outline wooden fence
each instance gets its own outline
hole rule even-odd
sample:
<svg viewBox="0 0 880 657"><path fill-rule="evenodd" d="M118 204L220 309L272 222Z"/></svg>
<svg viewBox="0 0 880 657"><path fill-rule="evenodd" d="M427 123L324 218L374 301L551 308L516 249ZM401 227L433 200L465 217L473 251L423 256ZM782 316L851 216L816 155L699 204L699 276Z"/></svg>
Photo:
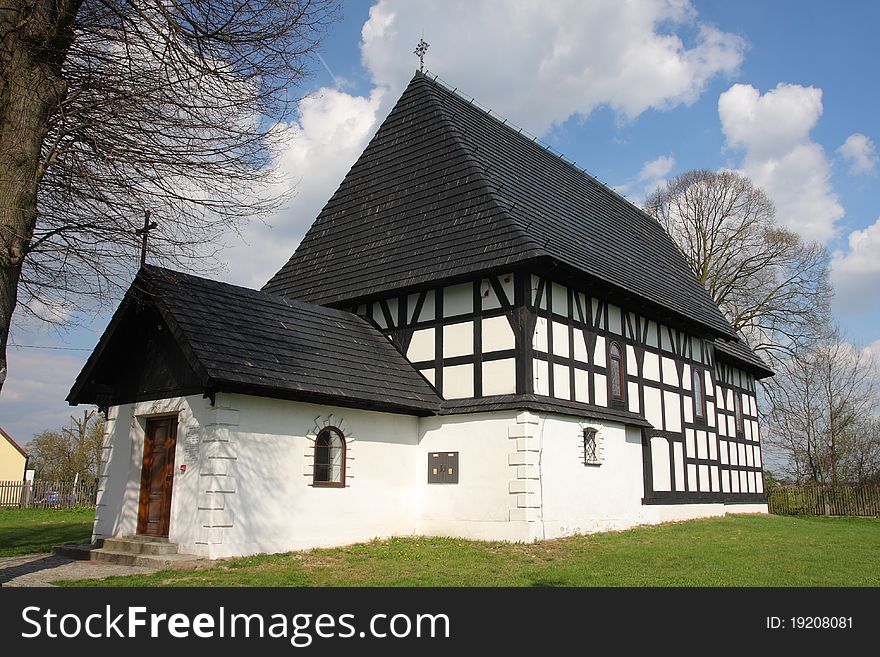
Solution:
<svg viewBox="0 0 880 657"><path fill-rule="evenodd" d="M781 486L767 491L768 508L771 513L783 515L871 516L880 516L880 487L872 486L839 485L835 486L806 485L802 486Z"/></svg>
<svg viewBox="0 0 880 657"><path fill-rule="evenodd" d="M4 507L67 508L78 506L83 507L95 507L97 488L95 480L84 480L77 483L43 480L31 481L0 481L0 508Z"/></svg>

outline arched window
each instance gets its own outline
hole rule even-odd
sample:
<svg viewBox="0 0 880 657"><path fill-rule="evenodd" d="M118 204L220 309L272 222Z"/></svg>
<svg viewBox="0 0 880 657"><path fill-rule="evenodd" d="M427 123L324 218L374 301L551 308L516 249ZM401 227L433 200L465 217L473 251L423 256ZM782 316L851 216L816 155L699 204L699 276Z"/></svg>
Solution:
<svg viewBox="0 0 880 657"><path fill-rule="evenodd" d="M735 424L737 436L738 435L744 434L744 421L741 397L740 393L735 391L734 394Z"/></svg>
<svg viewBox="0 0 880 657"><path fill-rule="evenodd" d="M345 486L345 454L346 448L344 436L340 430L334 427L326 427L319 432L315 442L313 485L318 486Z"/></svg>
<svg viewBox="0 0 880 657"><path fill-rule="evenodd" d="M611 342L609 346L609 363L608 374L610 389L610 395L612 400L621 401L625 400L625 387L624 370L621 346L616 342Z"/></svg>
<svg viewBox="0 0 880 657"><path fill-rule="evenodd" d="M695 421L700 422L705 422L705 404L704 381L702 371L694 367L692 373L694 404L694 411Z"/></svg>

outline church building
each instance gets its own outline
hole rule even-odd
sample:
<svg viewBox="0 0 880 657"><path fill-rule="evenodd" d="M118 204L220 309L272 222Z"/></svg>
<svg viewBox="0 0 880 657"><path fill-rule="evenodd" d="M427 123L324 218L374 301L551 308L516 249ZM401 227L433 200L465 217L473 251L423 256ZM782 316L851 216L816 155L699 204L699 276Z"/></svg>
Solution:
<svg viewBox="0 0 880 657"><path fill-rule="evenodd" d="M755 383L773 372L740 340L659 223L587 174L437 81L417 72L391 112L319 215L288 262L258 291L148 265L142 268L68 395L70 404L95 403L108 414L94 540L141 535L166 538L184 552L212 558L344 544L397 535L436 535L495 540L526 541L729 513L766 512Z"/></svg>

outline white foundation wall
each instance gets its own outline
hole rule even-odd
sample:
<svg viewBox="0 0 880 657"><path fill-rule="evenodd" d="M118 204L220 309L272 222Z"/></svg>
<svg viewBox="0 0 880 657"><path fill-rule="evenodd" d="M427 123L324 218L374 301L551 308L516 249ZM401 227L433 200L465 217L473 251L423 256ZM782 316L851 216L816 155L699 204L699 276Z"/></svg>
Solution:
<svg viewBox="0 0 880 657"><path fill-rule="evenodd" d="M614 422L580 419L556 414L509 411L424 418L238 395L217 394L214 406L200 395L110 408L93 539L136 534L145 423L150 417L177 414L178 425L169 537L183 551L213 558L348 544L393 535L438 535L484 540L524 541L632 527L636 525L736 513L767 512L766 505L693 504L643 505L641 430ZM322 427L338 426L346 437L346 487L312 486L314 439ZM458 484L428 484L428 463L431 452L459 452ZM584 465L583 427L598 429L600 465Z"/></svg>
<svg viewBox="0 0 880 657"><path fill-rule="evenodd" d="M224 495L224 510L229 512L228 525L212 528L207 538L209 556L214 557L348 544L383 537L412 534L415 526L416 504L412 493L415 485L418 421L416 417L237 395L223 396L222 402L239 411L238 424L224 430L237 444L234 471L236 478L235 493ZM346 437L346 471L344 488L313 486L314 444L318 431L325 426L337 426Z"/></svg>
<svg viewBox="0 0 880 657"><path fill-rule="evenodd" d="M179 414L169 537L183 551L213 558L347 544L386 536L412 534L415 528L418 421L416 417L245 396L217 394L215 406L198 396L126 405L110 409L103 470L93 539L136 534L145 423L149 416ZM317 487L312 485L314 440L320 428L333 425L341 428L346 436L346 487Z"/></svg>
<svg viewBox="0 0 880 657"><path fill-rule="evenodd" d="M537 433L540 449L541 488L542 500L541 514L543 519L542 536L546 538L630 527L641 522L642 500L643 494L641 431L637 428L606 421L586 421L560 416L542 415ZM603 452L600 464L584 465L583 430L586 426L598 429L597 438Z"/></svg>
<svg viewBox="0 0 880 657"><path fill-rule="evenodd" d="M539 440L541 480L540 537L547 538L630 528L638 525L719 516L729 513L767 513L767 504L642 504L644 494L641 435L639 428L612 422L579 419L549 414L540 417L537 435ZM584 464L583 427L596 428L601 452L601 464Z"/></svg>
<svg viewBox="0 0 880 657"><path fill-rule="evenodd" d="M417 469L418 479L416 494L418 502L418 518L415 531L419 535L453 536L473 539L523 541L534 539L534 528L523 508L517 506L517 484L519 475L523 475L524 486L536 486L537 473L528 455L521 456L517 444L522 422L534 420L532 414L509 411L503 412L421 418ZM457 484L427 484L429 455L433 452L459 452L459 479Z"/></svg>

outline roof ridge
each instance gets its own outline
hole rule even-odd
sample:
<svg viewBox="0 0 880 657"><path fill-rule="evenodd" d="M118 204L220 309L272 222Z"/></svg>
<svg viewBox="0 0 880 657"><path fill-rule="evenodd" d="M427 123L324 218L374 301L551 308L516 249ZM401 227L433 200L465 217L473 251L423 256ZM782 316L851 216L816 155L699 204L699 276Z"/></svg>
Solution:
<svg viewBox="0 0 880 657"><path fill-rule="evenodd" d="M484 184L492 204L510 224L525 242L541 253L546 254L545 250L510 213L504 201L500 196L493 183L474 155L459 127L455 125L447 114L447 109L442 100L436 93L430 95L440 108L440 115L442 123L465 155L469 168L475 172L477 176ZM438 86L436 78L432 80L421 72L425 82L432 86ZM439 86L447 91L451 91L441 84Z"/></svg>
<svg viewBox="0 0 880 657"><path fill-rule="evenodd" d="M196 275L191 273L150 264L145 264L144 268L149 275L152 269L156 273L179 275L212 284L267 297L266 301L277 303L291 308L304 307L311 311L320 313L327 312L342 319L346 319L352 314L345 311L297 299L293 299L271 292L262 289L254 288Z"/></svg>

